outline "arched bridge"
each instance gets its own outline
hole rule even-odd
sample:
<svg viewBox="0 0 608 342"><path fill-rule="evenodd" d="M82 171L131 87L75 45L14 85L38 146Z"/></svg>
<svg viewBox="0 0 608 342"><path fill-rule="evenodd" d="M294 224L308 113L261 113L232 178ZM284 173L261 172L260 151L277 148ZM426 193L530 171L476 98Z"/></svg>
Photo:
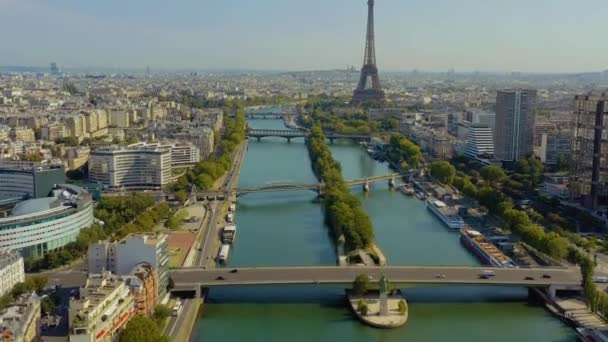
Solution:
<svg viewBox="0 0 608 342"><path fill-rule="evenodd" d="M271 183L258 186L246 188L238 188L233 190L215 191L208 191L196 192L195 195L201 198L209 196L213 196L222 195L226 196L236 194L237 197L252 193L277 192L308 191L312 191L321 194L323 190L323 183L300 184L294 183ZM394 173L392 174L355 179L344 181L349 186L364 186L364 190L368 190L370 184L383 181L387 181L392 185L396 185L396 180L399 178L404 176L406 174Z"/></svg>
<svg viewBox="0 0 608 342"><path fill-rule="evenodd" d="M285 138L289 141L293 138L305 138L309 135L307 131L299 130L284 130L262 129L252 129L247 132L247 137L257 138L259 142L260 138L269 137L280 137ZM326 132L325 134L326 138L332 141L335 139L339 139L344 138L344 139L367 140L371 140L371 134L351 134L331 132Z"/></svg>

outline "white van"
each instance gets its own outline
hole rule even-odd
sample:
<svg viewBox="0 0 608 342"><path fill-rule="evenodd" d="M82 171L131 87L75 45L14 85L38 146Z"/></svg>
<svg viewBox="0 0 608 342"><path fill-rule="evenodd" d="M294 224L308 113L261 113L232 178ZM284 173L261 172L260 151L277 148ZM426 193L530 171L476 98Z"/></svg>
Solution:
<svg viewBox="0 0 608 342"><path fill-rule="evenodd" d="M494 271L492 270L485 270L481 272L480 276L488 278L486 277L494 277L496 275Z"/></svg>
<svg viewBox="0 0 608 342"><path fill-rule="evenodd" d="M599 283L608 283L608 277L606 276L597 276L594 278L594 282Z"/></svg>

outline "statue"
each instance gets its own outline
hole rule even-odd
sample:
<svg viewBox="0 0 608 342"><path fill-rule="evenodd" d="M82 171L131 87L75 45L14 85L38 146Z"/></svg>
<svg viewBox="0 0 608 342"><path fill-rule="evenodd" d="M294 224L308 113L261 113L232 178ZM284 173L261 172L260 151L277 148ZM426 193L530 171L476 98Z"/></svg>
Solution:
<svg viewBox="0 0 608 342"><path fill-rule="evenodd" d="M380 309L379 312L380 317L381 316L387 316L388 314L388 301L387 296L389 287L388 280L383 274L380 280L379 302Z"/></svg>

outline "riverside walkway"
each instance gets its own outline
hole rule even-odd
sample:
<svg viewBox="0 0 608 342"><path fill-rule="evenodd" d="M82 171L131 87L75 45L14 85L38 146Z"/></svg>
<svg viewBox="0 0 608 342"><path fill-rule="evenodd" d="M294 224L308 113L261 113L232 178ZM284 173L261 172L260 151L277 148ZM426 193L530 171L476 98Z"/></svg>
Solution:
<svg viewBox="0 0 608 342"><path fill-rule="evenodd" d="M384 274L394 285L444 285L448 286L463 285L488 285L549 288L553 294L557 290L581 290L581 278L579 270L575 268L495 268L473 267L424 267L410 266L406 267L394 266L385 267L329 266L327 267L289 267L257 268L238 268L236 272L231 269L216 269L188 268L174 269L170 273L174 291L200 291L200 287L210 287L256 285L319 284L327 284L350 287L355 278L360 274L366 274L372 277L372 281L378 281ZM495 272L495 276L486 279L479 275L485 270L491 270Z"/></svg>

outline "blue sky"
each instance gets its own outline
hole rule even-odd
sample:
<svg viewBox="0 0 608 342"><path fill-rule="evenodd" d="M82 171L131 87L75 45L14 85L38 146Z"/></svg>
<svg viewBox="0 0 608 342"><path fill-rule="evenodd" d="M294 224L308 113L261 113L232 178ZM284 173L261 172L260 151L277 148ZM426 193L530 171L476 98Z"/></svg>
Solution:
<svg viewBox="0 0 608 342"><path fill-rule="evenodd" d="M0 0L0 65L47 65L50 60L62 66L181 68L222 68L299 70L343 68L347 65L360 66L363 58L366 12L365 0L60 0ZM424 70L443 71L453 68L457 71L503 71L568 72L591 71L608 69L608 0L376 0L376 44L378 65L383 70Z"/></svg>

